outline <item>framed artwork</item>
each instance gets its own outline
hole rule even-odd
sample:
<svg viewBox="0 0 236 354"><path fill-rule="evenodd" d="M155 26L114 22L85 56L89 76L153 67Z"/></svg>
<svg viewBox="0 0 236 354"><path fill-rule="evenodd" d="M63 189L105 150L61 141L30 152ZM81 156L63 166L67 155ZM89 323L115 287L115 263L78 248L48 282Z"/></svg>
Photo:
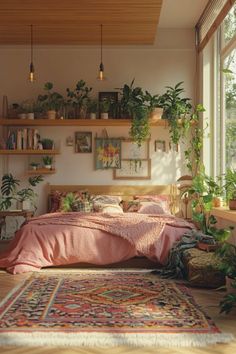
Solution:
<svg viewBox="0 0 236 354"><path fill-rule="evenodd" d="M117 138L95 138L95 169L120 169L121 167L121 139Z"/></svg>
<svg viewBox="0 0 236 354"><path fill-rule="evenodd" d="M140 147L131 139L123 139L122 142L122 160L125 159L148 159L150 158L149 154L149 144L150 140L148 140L144 141Z"/></svg>
<svg viewBox="0 0 236 354"><path fill-rule="evenodd" d="M91 153L92 151L92 132L75 132L75 152L78 153Z"/></svg>
<svg viewBox="0 0 236 354"><path fill-rule="evenodd" d="M166 144L165 140L155 140L154 144L154 148L155 152L160 151L158 150L165 152L166 152Z"/></svg>
<svg viewBox="0 0 236 354"><path fill-rule="evenodd" d="M111 103L110 108L108 114L109 117L112 118L117 118L118 116L118 111L117 107L118 101L118 92L114 92L110 91L112 92L99 92L98 97L99 102L100 102L105 99L108 99L110 102ZM99 116L100 114L102 112L99 112Z"/></svg>
<svg viewBox="0 0 236 354"><path fill-rule="evenodd" d="M121 162L121 168L113 171L113 179L120 180L147 180L151 179L151 159L137 159L139 160L131 159L122 159Z"/></svg>

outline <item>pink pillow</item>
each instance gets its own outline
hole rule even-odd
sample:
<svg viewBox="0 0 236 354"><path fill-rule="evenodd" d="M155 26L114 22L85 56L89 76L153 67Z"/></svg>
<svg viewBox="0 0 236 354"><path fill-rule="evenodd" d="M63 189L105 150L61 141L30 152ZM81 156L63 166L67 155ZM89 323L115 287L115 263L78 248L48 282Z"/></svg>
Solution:
<svg viewBox="0 0 236 354"><path fill-rule="evenodd" d="M163 207L161 203L153 202L141 202L140 205L140 210L139 208L138 213L145 214L168 214L170 213L166 213L164 208Z"/></svg>
<svg viewBox="0 0 236 354"><path fill-rule="evenodd" d="M162 208L165 214L171 214L170 205L170 196L168 195L137 195L133 197L135 198L133 199L137 199L141 202L145 202L143 201L150 202L154 202L160 205L161 205Z"/></svg>

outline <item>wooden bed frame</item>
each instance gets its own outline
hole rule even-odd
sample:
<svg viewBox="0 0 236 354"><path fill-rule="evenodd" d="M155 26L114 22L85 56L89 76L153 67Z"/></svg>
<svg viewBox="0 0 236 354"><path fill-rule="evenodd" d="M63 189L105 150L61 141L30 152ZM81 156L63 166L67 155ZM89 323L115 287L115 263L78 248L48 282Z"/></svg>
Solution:
<svg viewBox="0 0 236 354"><path fill-rule="evenodd" d="M48 184L48 196L52 195L54 191L69 192L77 191L82 190L88 190L90 194L97 195L101 194L121 196L125 200L129 199L135 195L155 195L164 194L170 196L170 208L173 215L178 211L179 205L178 190L176 186L172 184L168 185L123 185L52 185Z"/></svg>

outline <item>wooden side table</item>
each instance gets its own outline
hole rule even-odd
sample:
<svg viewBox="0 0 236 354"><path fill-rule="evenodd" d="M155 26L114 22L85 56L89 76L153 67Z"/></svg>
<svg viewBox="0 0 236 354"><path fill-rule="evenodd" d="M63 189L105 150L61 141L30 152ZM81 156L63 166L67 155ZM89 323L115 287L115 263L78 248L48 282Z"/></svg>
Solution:
<svg viewBox="0 0 236 354"><path fill-rule="evenodd" d="M5 224L6 226L6 218L7 216L14 217L20 216L24 217L26 221L33 217L34 213L33 211L29 211L15 210L8 210L6 211L0 211L0 240L3 239L1 235L2 228Z"/></svg>

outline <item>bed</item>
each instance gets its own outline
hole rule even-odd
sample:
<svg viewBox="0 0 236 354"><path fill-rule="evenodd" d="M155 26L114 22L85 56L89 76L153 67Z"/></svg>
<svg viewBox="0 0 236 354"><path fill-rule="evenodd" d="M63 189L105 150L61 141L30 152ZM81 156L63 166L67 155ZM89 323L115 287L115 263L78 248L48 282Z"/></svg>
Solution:
<svg viewBox="0 0 236 354"><path fill-rule="evenodd" d="M7 251L0 256L0 268L4 268L10 273L14 274L32 271L39 271L42 267L63 266L104 266L119 265L130 260L135 260L137 267L139 259L142 267L150 266L150 262L155 266L165 264L170 249L176 241L180 239L183 234L194 226L186 221L173 215L177 210L177 195L175 187L171 185L159 186L75 186L49 185L49 207L52 211L52 196L56 193L66 194L74 191L88 190L95 200L102 195L103 196L119 198L124 202L135 200L140 209L136 212L127 211L127 212L109 212L83 212L60 212L56 211L33 218L27 222L18 230ZM164 195L172 213L154 213L151 206L155 206L160 202L154 202L153 197L157 201L161 200L162 206ZM139 212L145 209L149 212Z"/></svg>

